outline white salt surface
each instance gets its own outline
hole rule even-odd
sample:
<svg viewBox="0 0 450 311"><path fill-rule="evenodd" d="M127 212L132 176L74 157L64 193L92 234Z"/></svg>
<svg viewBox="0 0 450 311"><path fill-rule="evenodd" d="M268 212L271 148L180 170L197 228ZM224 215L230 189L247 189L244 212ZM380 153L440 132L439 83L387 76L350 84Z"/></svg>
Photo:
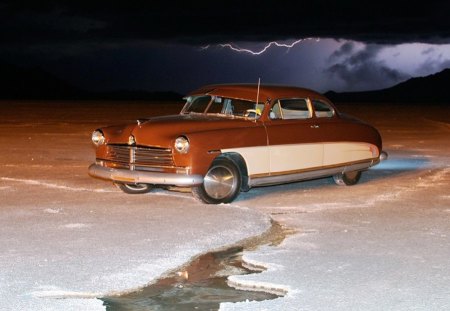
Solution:
<svg viewBox="0 0 450 311"><path fill-rule="evenodd" d="M265 265L268 270L260 274L233 276L229 278L231 285L261 288L282 287L289 291L283 298L258 302L223 303L220 310L425 310L450 310L450 217L449 213L450 171L450 127L421 119L400 119L396 114L395 121L372 118L375 124L389 122L384 126L379 126L385 140L385 147L390 156L388 160L364 174L360 184L342 189L320 181L279 187L278 192L283 195L275 207L256 196L247 198L245 204L272 215L273 219L298 230L298 234L289 237L278 247L265 246L254 252L245 252L244 260ZM302 214L295 213L294 203L296 199ZM289 206L288 210L280 211L279 206ZM445 119L450 122L448 109ZM292 194L297 189L297 195Z"/></svg>
<svg viewBox="0 0 450 311"><path fill-rule="evenodd" d="M343 107L380 128L389 156L387 161L364 174L360 184L352 187L337 187L329 178L274 187L257 188L243 194L231 205L208 206L198 203L187 193L160 190L144 195L126 195L107 182L93 179L87 175L87 166L95 159L89 139L91 130L103 125L158 113L154 107L142 104L120 105L108 110L108 103L100 103L94 112L91 105L67 103L15 103L15 109L9 109L5 102L0 109L0 144L8 147L9 152L0 154L0 249L0 310L105 310L102 301L96 298L109 294L132 290L153 282L164 274L185 264L193 257L205 252L231 245L251 236L258 235L269 228L271 218L296 231L279 246L263 246L256 251L245 252L244 258L250 265L267 266L267 271L257 274L229 277L233 286L286 293L285 297L259 302L222 303L221 310L450 310L450 202L449 198L450 180L450 129L441 108L428 109L426 119L419 106L406 110L388 105L355 106ZM161 106L159 111L168 112L169 108Z"/></svg>

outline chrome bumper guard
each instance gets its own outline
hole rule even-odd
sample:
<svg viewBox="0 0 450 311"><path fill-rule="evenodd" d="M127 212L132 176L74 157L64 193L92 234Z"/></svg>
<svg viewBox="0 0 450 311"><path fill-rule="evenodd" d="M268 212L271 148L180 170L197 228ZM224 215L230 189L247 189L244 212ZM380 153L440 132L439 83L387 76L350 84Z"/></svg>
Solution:
<svg viewBox="0 0 450 311"><path fill-rule="evenodd" d="M380 154L380 158L379 156L380 161L384 161L388 159L388 153L386 151L382 151Z"/></svg>
<svg viewBox="0 0 450 311"><path fill-rule="evenodd" d="M160 185L168 185L184 187L197 186L203 184L203 176L199 175L188 175L173 173L165 173L141 171L122 169L110 168L95 164L89 165L89 175L98 178L110 180L117 182L139 184L137 183Z"/></svg>

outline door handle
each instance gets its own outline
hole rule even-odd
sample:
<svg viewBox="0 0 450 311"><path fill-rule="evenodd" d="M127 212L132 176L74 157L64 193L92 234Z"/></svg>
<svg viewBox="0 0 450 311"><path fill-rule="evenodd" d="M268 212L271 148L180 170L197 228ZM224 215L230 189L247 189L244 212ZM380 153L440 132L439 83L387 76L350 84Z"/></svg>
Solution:
<svg viewBox="0 0 450 311"><path fill-rule="evenodd" d="M309 127L316 129L320 127L321 126L314 124L316 125L312 125Z"/></svg>

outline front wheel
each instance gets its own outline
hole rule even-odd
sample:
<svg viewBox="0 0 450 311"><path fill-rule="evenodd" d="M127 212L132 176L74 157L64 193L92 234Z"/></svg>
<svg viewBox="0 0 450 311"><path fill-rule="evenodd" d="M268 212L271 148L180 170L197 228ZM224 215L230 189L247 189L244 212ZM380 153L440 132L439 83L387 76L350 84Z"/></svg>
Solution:
<svg viewBox="0 0 450 311"><path fill-rule="evenodd" d="M210 204L230 203L237 197L240 191L242 182L240 171L233 161L224 157L219 157L212 162L211 166L205 176L203 184L197 187L192 188L192 192L195 198L205 203Z"/></svg>
<svg viewBox="0 0 450 311"><path fill-rule="evenodd" d="M344 185L349 186L357 184L360 179L361 175L361 171L354 171L350 172L340 173L333 176L333 178L336 184L344 186Z"/></svg>
<svg viewBox="0 0 450 311"><path fill-rule="evenodd" d="M136 184L118 183L116 181L115 185L124 192L128 194L142 194L150 192L152 190L153 186L149 184Z"/></svg>

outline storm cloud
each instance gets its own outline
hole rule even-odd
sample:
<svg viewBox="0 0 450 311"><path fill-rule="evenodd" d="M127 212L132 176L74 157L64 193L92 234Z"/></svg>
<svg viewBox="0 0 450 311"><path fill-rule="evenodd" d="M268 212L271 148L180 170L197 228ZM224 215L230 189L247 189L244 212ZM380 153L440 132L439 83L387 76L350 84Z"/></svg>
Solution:
<svg viewBox="0 0 450 311"><path fill-rule="evenodd" d="M173 41L191 44L201 44L244 41L251 42L311 37L324 37L354 40L370 43L433 42L439 43L450 42L450 20L447 15L450 10L450 3L446 1L429 1L420 5L413 5L405 1L372 1L363 3L355 0L347 1L247 1L231 0L214 5L193 1L93 1L89 2L71 1L54 1L44 0L39 2L31 1L0 1L0 24L2 43L7 44L54 42L119 42L140 40Z"/></svg>
<svg viewBox="0 0 450 311"><path fill-rule="evenodd" d="M341 81L341 88L352 91L357 90L382 89L391 86L408 78L408 75L397 70L388 67L384 62L378 58L379 53L383 50L384 46L373 44L366 45L357 51L353 42L347 42L339 49L334 52L330 57L330 63L333 63L324 71L328 74L337 78Z"/></svg>
<svg viewBox="0 0 450 311"><path fill-rule="evenodd" d="M450 2L441 0L413 6L410 2L381 0L364 3L360 1L253 1L231 0L213 4L194 1L94 1L88 2L60 0L24 1L0 0L0 62L33 68L37 67L84 89L107 91L120 89L171 90L183 92L204 83L246 82L255 81L261 77L267 82L301 85L323 91L362 90L388 87L417 74L429 74L449 66L448 51L440 58L438 54L439 46L450 42L450 20L447 15L450 10ZM422 61L420 65L405 64L400 68L388 63L380 56L386 47L415 42L431 43L421 56L413 56ZM237 53L223 47L223 43L231 43L235 46L266 46L270 41L293 42L309 38L293 49L272 47L257 57ZM405 53L397 52L400 58L406 59ZM205 46L211 46L209 50L201 50ZM408 66L414 69L404 71Z"/></svg>

